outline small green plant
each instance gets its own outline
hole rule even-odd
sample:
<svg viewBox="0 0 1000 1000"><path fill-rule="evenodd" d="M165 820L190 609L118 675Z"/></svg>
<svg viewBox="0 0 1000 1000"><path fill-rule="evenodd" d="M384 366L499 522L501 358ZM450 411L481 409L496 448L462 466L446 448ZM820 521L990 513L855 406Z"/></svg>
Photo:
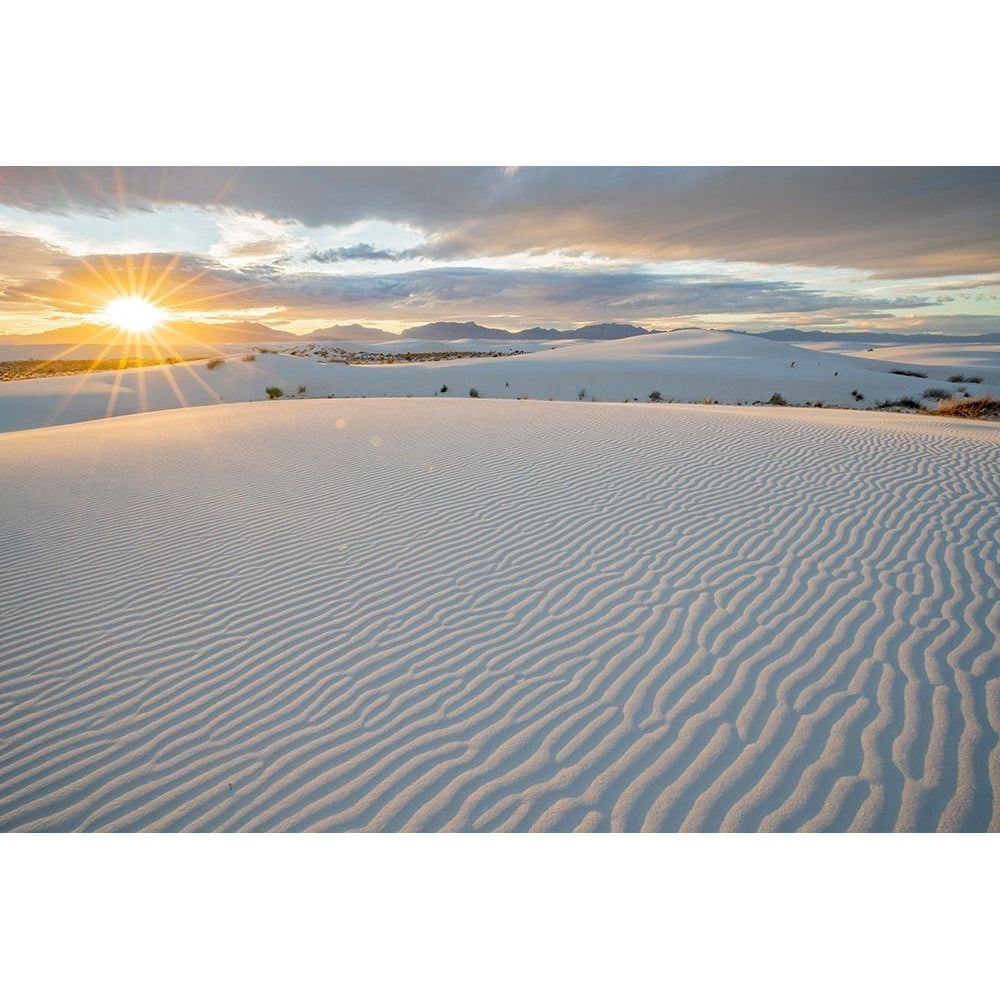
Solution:
<svg viewBox="0 0 1000 1000"><path fill-rule="evenodd" d="M784 406L788 405L787 401L779 392L774 392L768 401L769 405L778 406Z"/></svg>
<svg viewBox="0 0 1000 1000"><path fill-rule="evenodd" d="M479 398L479 391L474 388L470 388L469 393L470 398Z"/></svg>
<svg viewBox="0 0 1000 1000"><path fill-rule="evenodd" d="M206 365L207 369L212 370L225 363L225 359L221 357L213 357L208 361Z"/></svg>
<svg viewBox="0 0 1000 1000"><path fill-rule="evenodd" d="M661 401L662 397L661 391L654 390L649 393L649 397L650 402L657 402Z"/></svg>
<svg viewBox="0 0 1000 1000"><path fill-rule="evenodd" d="M284 391L282 388L275 386L268 386L265 391L270 399L277 399L284 396Z"/></svg>

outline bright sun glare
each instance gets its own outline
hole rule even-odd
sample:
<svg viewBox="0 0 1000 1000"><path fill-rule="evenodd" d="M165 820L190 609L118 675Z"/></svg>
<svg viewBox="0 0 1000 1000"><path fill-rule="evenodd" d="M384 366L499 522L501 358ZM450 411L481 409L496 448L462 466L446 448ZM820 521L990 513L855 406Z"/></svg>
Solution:
<svg viewBox="0 0 1000 1000"><path fill-rule="evenodd" d="M116 299L107 303L104 312L105 320L131 334L149 333L163 318L163 311L145 299L137 296L130 296Z"/></svg>

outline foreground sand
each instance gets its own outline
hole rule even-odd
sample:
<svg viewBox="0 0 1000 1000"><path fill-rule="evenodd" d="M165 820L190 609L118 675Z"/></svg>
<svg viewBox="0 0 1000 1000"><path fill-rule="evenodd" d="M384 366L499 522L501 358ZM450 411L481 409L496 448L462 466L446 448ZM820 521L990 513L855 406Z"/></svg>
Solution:
<svg viewBox="0 0 1000 1000"><path fill-rule="evenodd" d="M1000 427L923 417L824 410L478 400L334 400L251 403L168 411L1 435L4 528L0 541L0 826L7 830L1000 830L1000 514Z"/></svg>

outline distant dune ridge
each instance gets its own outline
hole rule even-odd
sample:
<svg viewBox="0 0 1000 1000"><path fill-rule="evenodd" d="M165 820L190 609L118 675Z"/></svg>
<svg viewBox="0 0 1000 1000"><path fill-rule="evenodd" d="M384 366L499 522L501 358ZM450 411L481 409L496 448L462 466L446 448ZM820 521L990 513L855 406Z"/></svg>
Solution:
<svg viewBox="0 0 1000 1000"><path fill-rule="evenodd" d="M684 329L605 340L521 341L474 339L447 341L395 338L389 343L304 341L266 345L232 345L223 351L225 362L210 369L204 360L166 367L125 370L0 384L0 432L184 406L265 400L267 387L279 387L286 396L326 397L467 395L474 389L482 398L578 400L603 402L648 401L651 393L675 402L766 403L776 394L790 403L858 408L908 397L919 403L925 391L1000 395L1000 347L985 346L963 356L958 348L921 359L920 378L895 373L915 369L896 349L853 356L781 343L752 335L695 329ZM405 363L399 353L447 351L525 352L516 356L458 359L445 362ZM337 359L335 349L392 353L398 362L390 365L352 365L325 363ZM981 381L960 383L948 381L957 375Z"/></svg>
<svg viewBox="0 0 1000 1000"><path fill-rule="evenodd" d="M444 830L475 831L1000 830L1000 514L1000 427L922 416L825 410L469 399L315 399L182 409L2 434L4 530L0 537L0 827L5 830Z"/></svg>

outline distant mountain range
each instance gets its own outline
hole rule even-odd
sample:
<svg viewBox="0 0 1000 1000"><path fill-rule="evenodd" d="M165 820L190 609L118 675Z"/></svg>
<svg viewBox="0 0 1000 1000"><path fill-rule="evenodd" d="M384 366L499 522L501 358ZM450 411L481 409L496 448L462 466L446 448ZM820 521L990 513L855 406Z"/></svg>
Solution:
<svg viewBox="0 0 1000 1000"><path fill-rule="evenodd" d="M463 339L506 341L569 339L602 340L619 339L649 333L648 329L628 324L597 324L585 326L578 329L561 331L553 329L533 328L515 333L502 329L485 327L473 322L437 322L403 330L402 337L408 339L449 341Z"/></svg>
<svg viewBox="0 0 1000 1000"><path fill-rule="evenodd" d="M157 343L212 344L262 344L310 341L340 341L372 343L394 341L397 336L381 329L357 324L340 324L315 330L308 334L297 336L256 323L207 324L190 321L172 321L157 330ZM570 339L607 340L634 336L650 332L642 327L626 324L593 324L574 330L560 330L535 327L515 333L503 329L486 327L474 322L437 322L405 329L401 336L405 339L440 341L462 340L513 341ZM99 346L128 344L129 337L113 325L82 323L36 334L0 336L0 343L23 345L92 344Z"/></svg>
<svg viewBox="0 0 1000 1000"><path fill-rule="evenodd" d="M380 329L357 324L340 324L314 331L308 335L304 335L297 339L312 341L336 341L367 342L371 343L388 341L394 339L394 335Z"/></svg>
<svg viewBox="0 0 1000 1000"><path fill-rule="evenodd" d="M341 341L368 343L394 341L397 336L381 329L357 324L338 324L298 336L256 323L207 324L190 321L173 321L158 330L157 343L195 345L292 343L306 341ZM486 327L474 322L436 322L405 329L400 338L429 341L474 340L498 342L512 342L534 340L613 340L656 332L636 325L620 323L591 324L572 330L534 327L514 333L504 329ZM836 332L784 328L749 335L780 342L816 343L846 341L887 346L956 343L1000 344L1000 332L981 335L907 334L856 331ZM0 336L0 344L24 345L85 344L122 346L128 344L128 337L118 328L108 325L82 323L36 334ZM748 334L736 329L722 332Z"/></svg>

